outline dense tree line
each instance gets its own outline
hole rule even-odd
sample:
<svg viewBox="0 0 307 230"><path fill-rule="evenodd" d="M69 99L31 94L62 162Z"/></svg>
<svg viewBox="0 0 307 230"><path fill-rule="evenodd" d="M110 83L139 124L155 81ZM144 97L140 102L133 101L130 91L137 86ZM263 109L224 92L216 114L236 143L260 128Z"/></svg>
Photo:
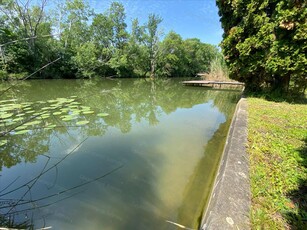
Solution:
<svg viewBox="0 0 307 230"><path fill-rule="evenodd" d="M224 34L222 45L222 49L228 64L231 78L244 82L249 89L255 91L267 88L281 92L294 92L304 94L307 86L307 23L307 2L302 0L217 0Z"/></svg>
<svg viewBox="0 0 307 230"><path fill-rule="evenodd" d="M121 3L113 2L105 13L94 13L87 2L80 0L73 0L59 1L57 5L52 1L52 10L47 10L47 0L34 1L5 0L0 2L0 66L0 78L21 78L36 71L46 64L58 60L54 63L43 69L33 76L39 78L76 78L98 76L139 77L153 77L166 76L171 77L192 76L199 72L205 72L209 70L210 61L217 58L222 61L222 57L218 50L215 46L203 43L198 39L183 39L178 33L170 32L163 37L159 26L163 19L157 15L150 14L146 23L141 25L136 18L131 23L130 32L127 28L125 10Z"/></svg>

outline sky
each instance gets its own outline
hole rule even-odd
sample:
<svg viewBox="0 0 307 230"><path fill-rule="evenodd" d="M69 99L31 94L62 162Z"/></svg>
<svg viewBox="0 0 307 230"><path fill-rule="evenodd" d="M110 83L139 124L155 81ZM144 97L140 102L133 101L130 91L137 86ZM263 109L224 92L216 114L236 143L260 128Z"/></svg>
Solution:
<svg viewBox="0 0 307 230"><path fill-rule="evenodd" d="M149 14L152 13L157 14L163 18L160 28L165 35L170 31L174 31L182 36L183 39L192 38L199 38L202 42L217 45L221 42L223 31L219 21L218 10L215 4L215 0L116 0L125 6L128 28L133 18L138 18L141 24L146 22ZM102 13L107 9L114 0L89 0L90 6L94 9L96 13Z"/></svg>

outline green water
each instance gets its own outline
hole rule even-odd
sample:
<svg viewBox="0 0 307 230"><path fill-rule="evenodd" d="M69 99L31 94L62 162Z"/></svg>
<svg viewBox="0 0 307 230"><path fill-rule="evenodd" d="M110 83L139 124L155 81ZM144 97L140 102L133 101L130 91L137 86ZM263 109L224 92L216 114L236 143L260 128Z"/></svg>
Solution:
<svg viewBox="0 0 307 230"><path fill-rule="evenodd" d="M48 116L37 124L28 127L24 134L16 135L16 131L10 129L20 123L13 123L13 118L0 120L0 140L6 140L0 149L0 223L7 224L7 218L14 218L14 224L23 223L33 225L37 228L50 226L55 229L178 229L175 223L191 228L197 228L198 222L210 191L218 162L220 158L233 112L240 93L239 91L213 90L200 87L186 87L181 85L179 80L161 80L154 82L150 81L125 79L119 80L40 80L21 82L3 95L0 100L17 99L9 103L28 106L26 102L32 102L28 109L21 107L13 111L14 115L25 114L23 119L38 120L34 112L44 111L46 106L62 98L74 98L75 108L88 107L89 113L80 112L71 120L63 121L63 116L52 114L61 108L54 107ZM60 107L68 114L72 113L65 104ZM86 125L78 125L78 121L88 121ZM5 89L9 85L2 83L1 88ZM52 128L45 128L52 124Z"/></svg>

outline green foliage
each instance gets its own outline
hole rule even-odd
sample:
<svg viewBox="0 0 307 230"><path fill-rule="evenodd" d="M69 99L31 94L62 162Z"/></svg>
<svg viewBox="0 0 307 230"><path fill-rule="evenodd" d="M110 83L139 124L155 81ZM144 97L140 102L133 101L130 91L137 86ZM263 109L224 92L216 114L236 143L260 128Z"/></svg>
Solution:
<svg viewBox="0 0 307 230"><path fill-rule="evenodd" d="M187 76L196 76L197 73L204 72L210 72L210 67L211 63L214 59L218 59L223 64L223 57L215 46L208 44L203 43L198 39L191 39L183 40L180 35L174 32L170 32L164 39L161 44L161 56L158 68L162 75L170 77Z"/></svg>
<svg viewBox="0 0 307 230"><path fill-rule="evenodd" d="M158 29L158 25L164 20L159 16L154 14L150 14L148 17L148 21L145 28L146 33L144 35L144 40L145 46L149 55L150 69L150 78L155 78L157 65L159 53L159 41L161 33Z"/></svg>
<svg viewBox="0 0 307 230"><path fill-rule="evenodd" d="M183 76L185 75L184 62L184 53L183 40L180 35L175 33L176 32L169 32L171 33L167 34L161 45L162 55L161 54L160 64L159 62L161 74L165 75L169 77L176 76Z"/></svg>
<svg viewBox="0 0 307 230"><path fill-rule="evenodd" d="M248 101L249 110L248 143L248 151L250 155L250 165L251 183L252 199L251 220L253 229L306 229L306 225L307 207L306 202L307 160L306 155L307 125L307 109L306 105L270 102L263 99L249 98Z"/></svg>
<svg viewBox="0 0 307 230"><path fill-rule="evenodd" d="M97 57L97 52L96 48L94 44L90 42L87 42L83 44L76 48L76 52L75 56L72 57L72 60L77 70L77 77L93 77L95 74L95 70L99 65L99 63Z"/></svg>
<svg viewBox="0 0 307 230"><path fill-rule="evenodd" d="M222 44L222 48L230 71L230 77L246 83L246 85L250 90L255 91L268 86L273 90L277 90L283 92L290 90L300 94L304 94L307 84L306 69L307 59L306 55L307 51L307 8L306 1L264 0L260 1L248 0L232 0L226 1L218 0L217 3L224 33Z"/></svg>
<svg viewBox="0 0 307 230"><path fill-rule="evenodd" d="M53 64L34 74L31 78L89 78L95 76L140 77L185 77L194 76L199 72L209 72L210 61L221 55L216 47L202 42L197 39L191 39L183 40L176 32L171 32L162 40L162 32L159 26L163 19L158 15L150 14L147 21L140 25L137 19L132 20L131 30L127 31L126 16L124 6L118 2L113 2L105 12L97 14L90 7L87 1L81 0L68 0L61 2L48 14L45 8L47 0L29 1L29 4L24 4L20 1L6 0L0 6L0 59L1 79L19 78L19 73L32 73L49 63Z"/></svg>

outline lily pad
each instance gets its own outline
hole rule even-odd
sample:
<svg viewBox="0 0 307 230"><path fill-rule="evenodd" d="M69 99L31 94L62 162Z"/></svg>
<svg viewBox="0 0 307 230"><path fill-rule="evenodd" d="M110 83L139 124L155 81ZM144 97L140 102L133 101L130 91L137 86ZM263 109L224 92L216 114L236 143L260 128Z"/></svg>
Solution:
<svg viewBox="0 0 307 230"><path fill-rule="evenodd" d="M1 147L7 144L8 141L6 140L0 140L0 147Z"/></svg>
<svg viewBox="0 0 307 230"><path fill-rule="evenodd" d="M1 114L0 115L0 119L4 119L9 118L13 116L13 113L3 113Z"/></svg>
<svg viewBox="0 0 307 230"><path fill-rule="evenodd" d="M4 103L8 102L17 101L17 99L8 99L6 100L1 100L0 103Z"/></svg>
<svg viewBox="0 0 307 230"><path fill-rule="evenodd" d="M87 106L81 106L82 110L90 110L91 108Z"/></svg>
<svg viewBox="0 0 307 230"><path fill-rule="evenodd" d="M97 115L97 116L101 117L105 117L110 115L107 113L100 113L98 114Z"/></svg>
<svg viewBox="0 0 307 230"><path fill-rule="evenodd" d="M95 112L93 111L83 111L83 114L93 114Z"/></svg>
<svg viewBox="0 0 307 230"><path fill-rule="evenodd" d="M53 108L51 107L45 107L40 110L49 110Z"/></svg>
<svg viewBox="0 0 307 230"><path fill-rule="evenodd" d="M28 128L28 126L26 125L20 125L22 126L18 126L15 130L24 130Z"/></svg>
<svg viewBox="0 0 307 230"><path fill-rule="evenodd" d="M76 125L84 125L89 123L89 121L85 120L81 121L76 122Z"/></svg>
<svg viewBox="0 0 307 230"><path fill-rule="evenodd" d="M15 135L18 135L27 133L31 130L22 130L15 132Z"/></svg>
<svg viewBox="0 0 307 230"><path fill-rule="evenodd" d="M56 125L49 125L45 126L45 129L52 129L56 127Z"/></svg>
<svg viewBox="0 0 307 230"><path fill-rule="evenodd" d="M40 121L42 120L33 120L35 121L28 122L24 125L29 125L27 126L32 125L36 125L42 122Z"/></svg>
<svg viewBox="0 0 307 230"><path fill-rule="evenodd" d="M14 109L10 107L3 107L3 109L2 107L0 111L3 112L7 112L15 110Z"/></svg>
<svg viewBox="0 0 307 230"><path fill-rule="evenodd" d="M19 117L15 118L14 117L13 121L16 122L23 120L25 118Z"/></svg>
<svg viewBox="0 0 307 230"><path fill-rule="evenodd" d="M76 119L76 117L72 115L65 115L67 116L63 116L61 119L64 121L70 121L74 119Z"/></svg>
<svg viewBox="0 0 307 230"><path fill-rule="evenodd" d="M68 117L62 118L63 121L70 121L74 119L75 118Z"/></svg>
<svg viewBox="0 0 307 230"><path fill-rule="evenodd" d="M44 114L40 117L43 119L46 119L50 117L50 115L48 114Z"/></svg>
<svg viewBox="0 0 307 230"><path fill-rule="evenodd" d="M21 113L16 115L17 117L21 117L25 116L25 113Z"/></svg>
<svg viewBox="0 0 307 230"><path fill-rule="evenodd" d="M53 103L57 102L57 100L49 100L46 102Z"/></svg>

